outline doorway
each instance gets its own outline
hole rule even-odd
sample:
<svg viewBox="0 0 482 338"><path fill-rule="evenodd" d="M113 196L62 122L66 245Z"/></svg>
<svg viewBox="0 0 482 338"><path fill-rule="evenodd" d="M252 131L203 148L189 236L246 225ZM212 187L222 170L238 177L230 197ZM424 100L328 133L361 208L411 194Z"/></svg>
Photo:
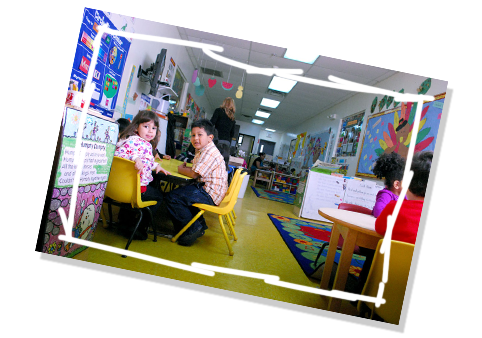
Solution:
<svg viewBox="0 0 482 338"><path fill-rule="evenodd" d="M237 144L238 142L238 150L242 150L245 154L244 158L247 164L249 164L249 159L252 152L253 147L255 139L255 137L250 135L240 133L239 132Z"/></svg>

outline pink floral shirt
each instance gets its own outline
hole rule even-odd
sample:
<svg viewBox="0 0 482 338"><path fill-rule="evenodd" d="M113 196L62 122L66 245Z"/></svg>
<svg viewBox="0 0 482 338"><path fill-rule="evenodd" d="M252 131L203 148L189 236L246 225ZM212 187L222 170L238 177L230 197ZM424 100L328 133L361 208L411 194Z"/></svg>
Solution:
<svg viewBox="0 0 482 338"><path fill-rule="evenodd" d="M133 161L140 157L144 165L140 175L140 182L141 186L146 186L153 180L152 171L154 169L159 165L155 162L154 157L152 153L152 145L147 141L136 135L128 137L127 139L122 139L117 143L116 148L114 155L115 156L123 158Z"/></svg>

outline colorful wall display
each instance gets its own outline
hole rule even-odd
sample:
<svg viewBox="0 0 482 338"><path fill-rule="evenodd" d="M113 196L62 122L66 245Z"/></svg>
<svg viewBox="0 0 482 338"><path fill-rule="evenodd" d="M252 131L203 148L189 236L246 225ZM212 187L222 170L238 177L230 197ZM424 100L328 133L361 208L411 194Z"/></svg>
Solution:
<svg viewBox="0 0 482 338"><path fill-rule="evenodd" d="M122 37L114 36L105 33L102 37L97 62L93 76L93 81L96 85L96 89L92 97L91 106L101 111L104 116L112 117L114 109L116 105L119 88L127 56L130 46L130 41ZM93 42L97 34L99 26L105 23L112 29L117 29L107 16L101 11L86 8L84 11L83 21L81 26L71 76L70 83L81 91L85 83L93 55Z"/></svg>
<svg viewBox="0 0 482 338"><path fill-rule="evenodd" d="M356 156L357 151L360 137L361 133L361 127L363 123L365 112L363 111L358 113L351 115L343 119L341 128L340 133L338 137L336 149L336 157Z"/></svg>
<svg viewBox="0 0 482 338"><path fill-rule="evenodd" d="M309 168L318 160L325 162L325 158L330 138L330 131L320 133L311 135L307 135L304 150L304 156L302 168Z"/></svg>
<svg viewBox="0 0 482 338"><path fill-rule="evenodd" d="M371 116L367 122L366 131L363 139L362 148L357 168L357 175L363 176L374 177L372 169L375 161L381 154L395 152L406 158L408 151L411 142L415 142L415 152L426 150L434 151L445 98L445 93L435 96L435 100L430 102L425 102L423 106L417 139L413 140L411 137L416 108L417 103L403 103L400 107Z"/></svg>
<svg viewBox="0 0 482 338"><path fill-rule="evenodd" d="M93 115L87 115L82 134L82 147L86 149L86 153L79 185L72 232L73 237L88 240L92 240L98 220L111 167L118 135L118 124ZM74 154L77 134L81 112L71 108L66 108L63 119L63 131L58 166L52 193L49 197L50 203L43 241L43 252L61 256L72 257L86 249L86 247L59 240L58 235L65 234L59 212L59 207L63 208L68 218L73 190L73 183L76 170L74 163Z"/></svg>

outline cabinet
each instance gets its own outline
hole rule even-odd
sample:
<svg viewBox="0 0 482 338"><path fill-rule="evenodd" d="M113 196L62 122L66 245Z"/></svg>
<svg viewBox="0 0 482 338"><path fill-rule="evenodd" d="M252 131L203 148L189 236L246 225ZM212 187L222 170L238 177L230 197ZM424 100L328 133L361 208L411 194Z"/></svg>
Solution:
<svg viewBox="0 0 482 338"><path fill-rule="evenodd" d="M299 181L299 177L297 176L293 176L289 174L274 173L271 184L271 190L287 193L294 194L296 194L297 189Z"/></svg>

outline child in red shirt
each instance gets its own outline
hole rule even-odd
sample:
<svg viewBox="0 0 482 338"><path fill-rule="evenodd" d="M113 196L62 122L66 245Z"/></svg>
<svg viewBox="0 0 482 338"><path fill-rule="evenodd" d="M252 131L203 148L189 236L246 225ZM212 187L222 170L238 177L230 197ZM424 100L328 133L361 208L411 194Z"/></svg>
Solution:
<svg viewBox="0 0 482 338"><path fill-rule="evenodd" d="M393 229L391 239L394 240L415 244L417 234L425 195L434 152L427 151L414 154L411 167L414 174L407 191L406 197L403 201ZM360 294L363 289L365 283L371 266L375 251L364 248L363 253L366 257L358 282L355 288L355 293ZM385 207L376 220L375 225L375 230L380 234L385 235L387 227L387 217L393 213L397 201L391 200Z"/></svg>

